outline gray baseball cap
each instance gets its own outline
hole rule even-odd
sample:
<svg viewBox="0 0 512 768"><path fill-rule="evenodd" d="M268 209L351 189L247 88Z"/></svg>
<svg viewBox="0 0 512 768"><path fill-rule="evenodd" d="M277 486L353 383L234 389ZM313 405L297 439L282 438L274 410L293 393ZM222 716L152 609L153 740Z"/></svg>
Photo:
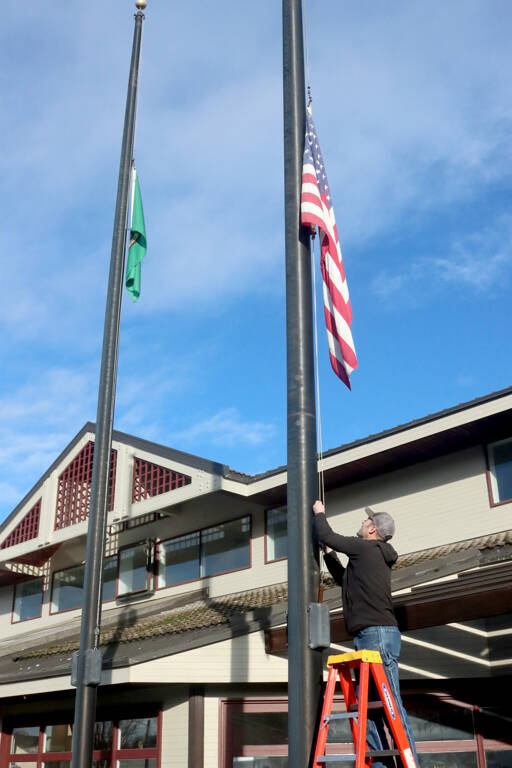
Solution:
<svg viewBox="0 0 512 768"><path fill-rule="evenodd" d="M387 512L377 512L370 507L366 507L365 510L368 516L374 523L380 537L385 541L387 541L391 539L395 533L395 523L392 517Z"/></svg>

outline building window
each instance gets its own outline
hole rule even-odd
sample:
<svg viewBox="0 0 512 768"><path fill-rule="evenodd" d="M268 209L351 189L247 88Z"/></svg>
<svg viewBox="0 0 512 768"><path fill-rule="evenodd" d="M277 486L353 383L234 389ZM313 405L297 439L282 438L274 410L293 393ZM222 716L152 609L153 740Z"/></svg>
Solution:
<svg viewBox="0 0 512 768"><path fill-rule="evenodd" d="M164 542L160 546L160 586L168 586L200 578L200 534L197 532Z"/></svg>
<svg viewBox="0 0 512 768"><path fill-rule="evenodd" d="M452 699L448 695L428 694L403 699L411 721L422 768L511 768L510 719L512 708L509 704L492 710ZM286 698L246 699L221 699L220 723L222 738L221 768L258 768L263 765L269 768L288 768L288 719ZM327 754L353 754L354 749L348 720L333 720L328 732ZM335 699L333 711L339 713L346 710L342 697ZM351 765L344 761L339 765Z"/></svg>
<svg viewBox="0 0 512 768"><path fill-rule="evenodd" d="M266 560L267 562L287 557L287 509L285 506L279 508L266 510Z"/></svg>
<svg viewBox="0 0 512 768"><path fill-rule="evenodd" d="M119 571L117 595L122 596L138 592L144 591L148 589L148 559L149 543L145 541L128 547L124 548L119 551Z"/></svg>
<svg viewBox="0 0 512 768"><path fill-rule="evenodd" d="M74 609L81 608L83 596L84 566L81 565L76 567L70 568L54 573L53 579L52 602L51 612L55 613Z"/></svg>
<svg viewBox="0 0 512 768"><path fill-rule="evenodd" d="M63 570L54 573L53 581L51 614L83 607L84 565ZM105 558L103 566L102 601L115 600L118 562L116 555Z"/></svg>
<svg viewBox="0 0 512 768"><path fill-rule="evenodd" d="M37 578L26 582L18 583L15 587L13 612L12 621L16 622L39 617L41 613L43 594L43 578Z"/></svg>
<svg viewBox="0 0 512 768"><path fill-rule="evenodd" d="M93 749L93 768L109 768L114 765L118 768L156 768L160 749L158 733L158 717L154 716L113 721L97 722L95 726ZM71 761L72 726L70 722L62 723L8 728L4 728L2 736L2 750L8 757L9 768L67 768Z"/></svg>
<svg viewBox="0 0 512 768"><path fill-rule="evenodd" d="M27 727L22 727L14 728L12 734L11 752L16 755L23 755L37 753L39 742L39 727L35 726L29 726Z"/></svg>
<svg viewBox="0 0 512 768"><path fill-rule="evenodd" d="M250 518L246 517L201 531L201 577L207 577L223 572L237 570L250 565Z"/></svg>
<svg viewBox="0 0 512 768"><path fill-rule="evenodd" d="M492 495L492 502L497 503L512 500L512 440L508 439L488 445L489 467Z"/></svg>
<svg viewBox="0 0 512 768"><path fill-rule="evenodd" d="M244 517L159 543L159 587L166 587L177 584L241 569L250 566L250 517Z"/></svg>
<svg viewBox="0 0 512 768"><path fill-rule="evenodd" d="M116 595L116 587L118 564L118 559L116 555L105 558L103 566L102 595L102 601L107 601L115 599Z"/></svg>
<svg viewBox="0 0 512 768"><path fill-rule="evenodd" d="M135 719L119 720L119 736L120 740L119 747L122 749L131 749L152 748L157 746L157 718L152 718L140 719Z"/></svg>

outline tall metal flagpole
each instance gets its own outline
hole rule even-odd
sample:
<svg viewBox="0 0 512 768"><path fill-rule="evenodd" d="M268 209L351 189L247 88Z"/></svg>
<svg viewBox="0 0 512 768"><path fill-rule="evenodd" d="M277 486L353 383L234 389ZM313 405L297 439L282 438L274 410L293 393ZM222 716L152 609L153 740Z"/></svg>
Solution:
<svg viewBox="0 0 512 768"><path fill-rule="evenodd" d="M142 30L146 0L137 0L136 6L139 10L136 14L122 144L107 296L99 387L91 491L90 510L85 559L84 591L79 650L73 659L72 683L77 686L72 744L72 768L90 768L92 761L97 687L100 683L102 659L99 647L102 575L106 528L108 487L117 372L120 319L123 283L129 186L133 154L137 89Z"/></svg>
<svg viewBox="0 0 512 768"><path fill-rule="evenodd" d="M312 504L316 496L316 418L314 388L314 375L312 290L309 230L300 225L300 196L305 128L305 93L302 9L301 0L283 0L283 67L286 282L287 332L287 426L288 510L288 721L289 751L288 764L294 768L307 768L310 761L322 679L321 652L310 649L308 643L308 605L316 600L319 575L318 550L312 540Z"/></svg>

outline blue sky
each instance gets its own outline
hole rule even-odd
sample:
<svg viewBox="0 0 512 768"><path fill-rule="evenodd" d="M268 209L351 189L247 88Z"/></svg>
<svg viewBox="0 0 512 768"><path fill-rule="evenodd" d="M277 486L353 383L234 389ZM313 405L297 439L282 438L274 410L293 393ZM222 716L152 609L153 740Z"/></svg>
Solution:
<svg viewBox="0 0 512 768"><path fill-rule="evenodd" d="M319 329L323 444L326 449L511 385L510 327L512 244L512 152L511 5L509 0L393 0L308 0L307 12L314 115L328 171L354 312L353 333L359 360L351 394L330 371L323 328ZM136 305L124 296L115 428L256 473L286 462L286 416L281 57L281 3L262 0L258 3L149 0L144 31L136 144L149 247L143 269L141 298ZM0 162L3 298L0 309L3 373L0 386L0 518L11 510L87 420L95 421L100 352L134 8L129 0L111 0L100 5L60 3L12 3L3 10L0 52L3 101L0 123L4 139Z"/></svg>

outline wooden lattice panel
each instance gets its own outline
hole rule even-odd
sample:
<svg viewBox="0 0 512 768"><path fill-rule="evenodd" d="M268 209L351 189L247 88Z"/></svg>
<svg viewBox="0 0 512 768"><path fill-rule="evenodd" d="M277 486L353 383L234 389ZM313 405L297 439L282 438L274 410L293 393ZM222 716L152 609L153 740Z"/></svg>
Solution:
<svg viewBox="0 0 512 768"><path fill-rule="evenodd" d="M41 508L41 498L27 513L1 544L0 548L3 549L38 537L40 516Z"/></svg>
<svg viewBox="0 0 512 768"><path fill-rule="evenodd" d="M55 523L55 530L61 529L87 519L89 512L94 446L94 441L89 441L82 450L71 462L59 477L58 482ZM108 509L112 511L114 504L114 493L117 457L117 451L112 450L111 455L108 492Z"/></svg>
<svg viewBox="0 0 512 768"><path fill-rule="evenodd" d="M182 487L191 483L191 477L164 467L145 461L136 457L134 459L132 493L132 503L141 501L176 489Z"/></svg>

